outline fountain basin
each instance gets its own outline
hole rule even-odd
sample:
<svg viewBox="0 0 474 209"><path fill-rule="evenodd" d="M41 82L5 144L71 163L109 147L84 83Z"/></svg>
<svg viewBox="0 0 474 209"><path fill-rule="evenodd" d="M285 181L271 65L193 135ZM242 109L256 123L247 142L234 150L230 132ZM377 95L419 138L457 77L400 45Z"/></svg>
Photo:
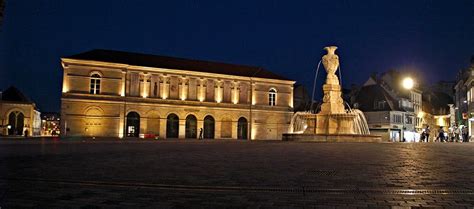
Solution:
<svg viewBox="0 0 474 209"><path fill-rule="evenodd" d="M322 134L300 133L284 133L283 136L283 141L288 141L311 142L369 142L378 143L383 142L381 136L377 135L371 135L349 134Z"/></svg>

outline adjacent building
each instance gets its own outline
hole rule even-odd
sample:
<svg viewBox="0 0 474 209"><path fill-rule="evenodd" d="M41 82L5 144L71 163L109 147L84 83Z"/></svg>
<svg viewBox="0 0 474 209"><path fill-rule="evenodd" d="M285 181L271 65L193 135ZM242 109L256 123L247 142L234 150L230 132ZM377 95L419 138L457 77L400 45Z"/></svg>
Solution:
<svg viewBox="0 0 474 209"><path fill-rule="evenodd" d="M474 131L474 70L474 56L472 56L470 61L470 65L466 68L461 70L458 74L457 80L454 88L455 90L455 108L456 116L455 120L459 123L463 125L468 125L469 135L470 137Z"/></svg>
<svg viewBox="0 0 474 209"><path fill-rule="evenodd" d="M415 133L415 127L414 120L415 116L413 104L412 102L405 98L399 97L388 89L382 80L372 75L364 84L363 86L356 90L352 97L353 106L363 111L368 123L371 134L381 135L383 140L393 142L414 141L417 137Z"/></svg>
<svg viewBox="0 0 474 209"><path fill-rule="evenodd" d="M62 58L63 76L63 85L61 103L61 136L69 136L169 138L197 138L201 135L205 138L234 139L281 139L282 133L287 132L293 111L293 88L295 81L277 75L260 67L247 66L153 55L106 50L94 50Z"/></svg>
<svg viewBox="0 0 474 209"><path fill-rule="evenodd" d="M35 104L19 90L15 87L11 86L4 91L0 91L0 135L7 136L36 136L40 135L41 126L41 122L40 113Z"/></svg>

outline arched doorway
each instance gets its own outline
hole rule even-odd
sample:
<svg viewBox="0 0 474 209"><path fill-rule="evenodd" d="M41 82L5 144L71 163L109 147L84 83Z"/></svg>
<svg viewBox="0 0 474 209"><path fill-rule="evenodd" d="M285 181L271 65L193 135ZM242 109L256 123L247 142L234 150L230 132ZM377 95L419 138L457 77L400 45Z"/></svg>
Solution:
<svg viewBox="0 0 474 209"><path fill-rule="evenodd" d="M136 112L130 112L127 114L126 127L126 136L129 137L137 137L139 136L140 128L140 115Z"/></svg>
<svg viewBox="0 0 474 209"><path fill-rule="evenodd" d="M24 114L18 111L14 111L9 114L9 121L10 129L8 129L8 135L23 135L24 121Z"/></svg>
<svg viewBox="0 0 474 209"><path fill-rule="evenodd" d="M238 139L242 139L245 140L247 139L248 131L248 123L246 118L242 117L238 120L237 132L238 134Z"/></svg>
<svg viewBox="0 0 474 209"><path fill-rule="evenodd" d="M204 118L204 129L203 138L206 139L214 139L215 121L213 117L209 115Z"/></svg>
<svg viewBox="0 0 474 209"><path fill-rule="evenodd" d="M194 140L197 136L197 120L195 116L193 115L189 115L186 117L185 132L185 138L194 138Z"/></svg>
<svg viewBox="0 0 474 209"><path fill-rule="evenodd" d="M174 114L170 114L169 116L168 114L167 121L166 138L178 138L179 136L179 120L178 116Z"/></svg>

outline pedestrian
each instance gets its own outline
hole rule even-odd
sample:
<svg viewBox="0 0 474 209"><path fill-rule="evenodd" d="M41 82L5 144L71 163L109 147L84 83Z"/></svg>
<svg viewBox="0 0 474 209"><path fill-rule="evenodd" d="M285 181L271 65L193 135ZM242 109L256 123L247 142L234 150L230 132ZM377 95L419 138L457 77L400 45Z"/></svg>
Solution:
<svg viewBox="0 0 474 209"><path fill-rule="evenodd" d="M421 131L423 132L421 133L419 142L424 142L426 137L426 132L425 131Z"/></svg>
<svg viewBox="0 0 474 209"><path fill-rule="evenodd" d="M27 138L29 133L30 132L26 129L24 132L24 137Z"/></svg>
<svg viewBox="0 0 474 209"><path fill-rule="evenodd" d="M445 135L443 127L441 126L438 130L438 135L437 140L440 142L444 142L445 140Z"/></svg>
<svg viewBox="0 0 474 209"><path fill-rule="evenodd" d="M454 133L455 141L458 142L460 141L460 127L456 125L455 126Z"/></svg>
<svg viewBox="0 0 474 209"><path fill-rule="evenodd" d="M429 126L427 126L425 130L426 140L426 142L429 142L429 139L431 131Z"/></svg>
<svg viewBox="0 0 474 209"><path fill-rule="evenodd" d="M462 130L463 142L469 142L469 137L468 139L469 135L467 126L464 126Z"/></svg>
<svg viewBox="0 0 474 209"><path fill-rule="evenodd" d="M202 140L203 138L203 128L200 128L199 138L197 139Z"/></svg>
<svg viewBox="0 0 474 209"><path fill-rule="evenodd" d="M452 126L451 125L448 129L448 137L446 139L447 142L452 142L454 137L454 129L453 131L454 127Z"/></svg>

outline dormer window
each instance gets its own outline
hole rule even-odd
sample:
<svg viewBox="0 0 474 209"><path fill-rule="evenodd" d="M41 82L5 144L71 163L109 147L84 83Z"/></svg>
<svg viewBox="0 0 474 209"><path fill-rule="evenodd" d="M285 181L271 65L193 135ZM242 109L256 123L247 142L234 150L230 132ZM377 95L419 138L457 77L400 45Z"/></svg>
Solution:
<svg viewBox="0 0 474 209"><path fill-rule="evenodd" d="M95 73L91 75L90 84L90 94L100 94L100 90L101 76L99 74Z"/></svg>

